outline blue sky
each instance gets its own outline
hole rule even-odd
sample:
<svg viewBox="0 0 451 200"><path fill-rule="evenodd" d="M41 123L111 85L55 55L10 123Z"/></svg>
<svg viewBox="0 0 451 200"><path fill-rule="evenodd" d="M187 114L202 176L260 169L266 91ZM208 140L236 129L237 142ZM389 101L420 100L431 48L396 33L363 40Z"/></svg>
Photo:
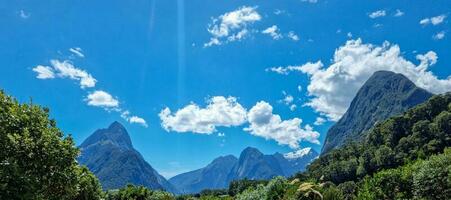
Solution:
<svg viewBox="0 0 451 200"><path fill-rule="evenodd" d="M202 167L220 155L233 154L237 156L246 146L253 146L268 154L276 152L285 153L307 147L320 151L327 129L343 114L356 91L373 72L379 70L390 70L405 74L418 85L435 93L451 91L450 23L451 1L439 0L432 3L428 0L372 1L295 0L265 1L212 0L122 1L112 1L106 4L100 1L49 1L42 3L31 1L5 1L0 4L0 87L24 103L32 98L34 103L49 107L60 128L66 133L72 134L78 145L96 129L106 127L115 120L122 122L130 133L134 145L151 165L166 176Z"/></svg>

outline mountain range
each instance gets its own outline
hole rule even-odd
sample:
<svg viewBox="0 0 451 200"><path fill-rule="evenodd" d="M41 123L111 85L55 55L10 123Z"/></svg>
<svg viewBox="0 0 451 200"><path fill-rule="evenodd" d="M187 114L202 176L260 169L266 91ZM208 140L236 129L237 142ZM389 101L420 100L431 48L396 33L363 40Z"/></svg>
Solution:
<svg viewBox="0 0 451 200"><path fill-rule="evenodd" d="M229 183L234 180L245 179L269 179L275 176L283 176L288 177L305 170L307 165L319 155L312 148L306 148L285 154L277 153L267 156L255 148L249 147L243 150L238 158L232 155L220 156L203 168L177 175L167 180L163 177L145 161L139 152L134 149L128 133L119 122L114 122L108 128L97 130L80 145L81 155L78 160L82 164L86 165L99 179L104 189L113 189L122 187L128 183L145 186L154 189L160 189L176 193L197 193L205 189L220 189L228 187ZM387 71L378 71L373 74L358 91L346 112L338 122L328 130L321 154L325 154L329 151L351 141L360 141L366 136L366 132L377 123L395 115L403 113L408 109L429 99L433 95L425 90L418 87L411 81L403 75Z"/></svg>
<svg viewBox="0 0 451 200"><path fill-rule="evenodd" d="M404 75L388 71L377 71L367 80L357 93L346 112L337 123L332 126L328 131L326 137L321 153L322 155L333 149L341 146L347 142L352 141L360 141L366 136L366 132L378 122L380 122L392 116L400 114L417 105L424 102L432 96L430 92L418 87Z"/></svg>
<svg viewBox="0 0 451 200"><path fill-rule="evenodd" d="M239 159L232 155L220 157L214 160L210 164L203 168L189 172L184 173L171 178L169 182L175 186L181 193L197 193L205 189L220 189L228 187L229 183L234 180L247 179L259 180L263 179L267 180L277 176L291 176L298 172L303 171L310 162L318 156L317 152L310 148L307 148L286 154L277 153L270 155L265 155L255 148L249 147L241 152Z"/></svg>

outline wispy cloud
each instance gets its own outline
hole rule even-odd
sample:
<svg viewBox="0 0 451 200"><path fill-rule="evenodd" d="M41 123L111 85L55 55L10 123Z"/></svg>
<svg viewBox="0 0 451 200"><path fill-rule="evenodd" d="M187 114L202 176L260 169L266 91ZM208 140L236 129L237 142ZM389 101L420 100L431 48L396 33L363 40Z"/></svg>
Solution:
<svg viewBox="0 0 451 200"><path fill-rule="evenodd" d="M369 14L368 16L373 19L386 16L386 11L384 10L379 10L375 11Z"/></svg>
<svg viewBox="0 0 451 200"><path fill-rule="evenodd" d="M28 13L27 13L23 10L20 10L19 12L19 16L23 19L27 19L32 15Z"/></svg>
<svg viewBox="0 0 451 200"><path fill-rule="evenodd" d="M405 13L399 9L397 9L394 15L396 17L400 17L404 15Z"/></svg>
<svg viewBox="0 0 451 200"><path fill-rule="evenodd" d="M69 51L73 53L79 57L83 58L85 57L83 53L82 54L82 49L79 47L73 47L75 48L70 48Z"/></svg>
<svg viewBox="0 0 451 200"><path fill-rule="evenodd" d="M295 31L289 31L289 34L288 32L287 37L293 40L294 41L299 41L299 36L298 35L293 32Z"/></svg>
<svg viewBox="0 0 451 200"><path fill-rule="evenodd" d="M86 71L79 68L75 67L71 61L67 60L60 61L60 60L55 59L50 61L51 66L46 66L38 65L32 69L38 74L36 78L43 79L63 78L67 78L79 81L80 88L90 88L95 87L97 80L90 74Z"/></svg>
<svg viewBox="0 0 451 200"><path fill-rule="evenodd" d="M280 32L279 28L275 25L274 25L270 27L269 27L261 32L264 34L266 34L271 36L274 40L278 40L282 38L283 38L282 34L280 34Z"/></svg>
<svg viewBox="0 0 451 200"><path fill-rule="evenodd" d="M440 24L443 23L447 16L444 14L441 15L429 18L425 18L419 21L421 22L418 22L422 25L427 25L431 24L435 26Z"/></svg>
<svg viewBox="0 0 451 200"><path fill-rule="evenodd" d="M440 40L444 38L446 34L445 31L441 31L437 33L438 34L433 35L433 39L436 40Z"/></svg>

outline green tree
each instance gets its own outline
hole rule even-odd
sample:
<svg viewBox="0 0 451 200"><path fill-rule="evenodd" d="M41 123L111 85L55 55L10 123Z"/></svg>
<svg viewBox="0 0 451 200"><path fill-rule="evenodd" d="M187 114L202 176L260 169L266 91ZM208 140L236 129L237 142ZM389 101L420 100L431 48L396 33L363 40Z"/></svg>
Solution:
<svg viewBox="0 0 451 200"><path fill-rule="evenodd" d="M76 196L71 199L78 200L97 200L101 199L103 194L101 186L98 180L86 167L82 166L77 168L77 175L78 179L77 181L78 185L77 186L77 192Z"/></svg>
<svg viewBox="0 0 451 200"><path fill-rule="evenodd" d="M413 175L413 187L414 195L419 199L449 199L451 196L451 149L447 149L444 154L439 155L430 157L428 161L421 162L416 166L417 168Z"/></svg>
<svg viewBox="0 0 451 200"><path fill-rule="evenodd" d="M21 104L11 97L0 91L0 199L69 199L77 194L77 164L76 159L78 152L70 135L66 137L56 126L55 121L49 119L49 110L33 104Z"/></svg>

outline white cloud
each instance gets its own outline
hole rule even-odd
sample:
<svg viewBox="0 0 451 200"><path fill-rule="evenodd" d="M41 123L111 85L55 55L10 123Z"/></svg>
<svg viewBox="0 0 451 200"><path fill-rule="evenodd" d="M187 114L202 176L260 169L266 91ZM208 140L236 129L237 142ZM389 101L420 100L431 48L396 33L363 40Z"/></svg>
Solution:
<svg viewBox="0 0 451 200"><path fill-rule="evenodd" d="M32 69L32 70L39 74L36 77L36 78L41 79L51 79L55 78L55 76L54 72L52 68L47 66L46 66L39 65Z"/></svg>
<svg viewBox="0 0 451 200"><path fill-rule="evenodd" d="M97 90L89 94L85 100L85 102L86 100L88 105L93 106L107 108L117 108L119 105L119 101L107 92L101 90Z"/></svg>
<svg viewBox="0 0 451 200"><path fill-rule="evenodd" d="M324 124L326 121L327 120L321 117L317 117L314 123L314 125L318 125L317 126Z"/></svg>
<svg viewBox="0 0 451 200"><path fill-rule="evenodd" d="M207 101L208 104L204 109L193 103L173 113L167 107L160 112L159 115L162 127L167 131L184 132L191 132L205 134L210 134L216 131L216 127L223 126L223 127L238 126L246 122L246 115L247 111L237 102L235 97L231 97L215 96Z"/></svg>
<svg viewBox="0 0 451 200"><path fill-rule="evenodd" d="M97 81L90 74L83 70L77 68L70 62L66 60L61 62L62 61L56 60L50 60L51 64L59 77L66 78L66 77L75 80L79 80L80 82L80 86L81 88L90 87L94 87Z"/></svg>
<svg viewBox="0 0 451 200"><path fill-rule="evenodd" d="M429 67L437 62L437 56L435 52L430 51L423 55L418 55L417 58L421 62L417 65L403 58L399 46L385 41L381 46L370 44L364 44L361 39L347 41L345 45L338 48L335 52L332 64L326 68L318 67L295 68L309 76L310 82L307 88L309 94L312 98L306 104L325 116L330 120L337 121L345 112L358 90L373 73L380 70L385 70L403 74L420 87L435 93L443 93L451 90L451 76L445 79L440 79L429 70ZM277 70L284 72L284 68Z"/></svg>
<svg viewBox="0 0 451 200"><path fill-rule="evenodd" d="M209 25L207 30L212 36L209 42L205 43L204 46L207 47L214 45L219 45L225 42L235 41L235 40L244 38L249 32L247 28L250 24L261 20L261 17L254 7L243 6L236 10L224 14L216 18L212 18L212 21Z"/></svg>
<svg viewBox="0 0 451 200"><path fill-rule="evenodd" d="M20 10L19 12L19 16L24 19L28 19L31 15L30 14L25 12L24 10Z"/></svg>
<svg viewBox="0 0 451 200"><path fill-rule="evenodd" d="M301 66L294 66L280 67L282 66L276 67L268 68L264 71L270 71L285 75L289 74L289 72L293 71L297 71L305 73L314 73L319 70L323 67L323 63L320 61L313 63L309 62Z"/></svg>
<svg viewBox="0 0 451 200"><path fill-rule="evenodd" d="M351 32L348 32L347 35L348 38L352 38L353 36Z"/></svg>
<svg viewBox="0 0 451 200"><path fill-rule="evenodd" d="M221 132L220 132L216 135L219 137L225 137L225 134Z"/></svg>
<svg viewBox="0 0 451 200"><path fill-rule="evenodd" d="M130 123L132 124L134 123L142 125L144 127L148 127L147 123L146 123L145 119L142 118L138 116L132 115L134 116L130 116L130 112L127 110L125 111L123 111L120 116L125 120Z"/></svg>
<svg viewBox="0 0 451 200"><path fill-rule="evenodd" d="M284 96L285 97L281 100L279 101L285 104L286 105L290 105L293 101L294 100L293 96L288 94L284 91L282 91L282 93Z"/></svg>
<svg viewBox="0 0 451 200"><path fill-rule="evenodd" d="M300 85L299 84L297 88L300 93L302 90L302 86Z"/></svg>
<svg viewBox="0 0 451 200"><path fill-rule="evenodd" d="M297 105L293 104L289 107L291 111L294 111L297 107Z"/></svg>
<svg viewBox="0 0 451 200"><path fill-rule="evenodd" d="M82 54L82 49L80 47L76 47L74 48L70 48L69 51L82 58L83 58L85 57L83 53Z"/></svg>
<svg viewBox="0 0 451 200"><path fill-rule="evenodd" d="M439 25L440 24L445 20L447 16L443 14L441 15L429 18L425 18L420 21L419 23L422 25L426 25L431 24L435 26L435 25Z"/></svg>
<svg viewBox="0 0 451 200"><path fill-rule="evenodd" d="M74 80L78 80L81 88L94 87L97 81L97 80L92 77L92 75L85 71L75 67L70 61L66 60L62 61L56 60L51 60L50 62L52 67L44 66L39 65L33 68L33 71L37 72L38 74L37 78L44 79L59 77L60 78L68 78Z"/></svg>
<svg viewBox="0 0 451 200"><path fill-rule="evenodd" d="M444 38L446 33L444 32L446 31L442 31L440 32L436 33L438 34L433 35L433 39L436 40L440 40Z"/></svg>
<svg viewBox="0 0 451 200"><path fill-rule="evenodd" d="M259 101L255 106L251 108L247 115L250 125L243 130L250 132L253 135L261 137L268 139L275 140L278 144L283 145L288 145L289 147L294 149L299 148L299 143L302 141L307 141L312 143L319 144L318 137L319 137L319 133L313 130L311 126L307 125L305 127L301 127L302 120L298 118L294 118L289 120L282 120L280 116L272 113L273 109L271 105L263 101Z"/></svg>
<svg viewBox="0 0 451 200"><path fill-rule="evenodd" d="M379 10L375 11L369 14L368 16L373 19L380 17L382 17L386 15L386 11L384 10Z"/></svg>
<svg viewBox="0 0 451 200"><path fill-rule="evenodd" d="M404 11L403 13L400 9L397 9L394 15L396 17L400 17L404 15Z"/></svg>
<svg viewBox="0 0 451 200"><path fill-rule="evenodd" d="M299 36L297 35L292 31L290 31L287 36L289 38L293 40L294 41L299 41Z"/></svg>
<svg viewBox="0 0 451 200"><path fill-rule="evenodd" d="M261 32L264 34L266 34L271 36L274 40L278 40L282 38L283 38L282 34L278 33L280 32L279 28L275 25L274 25L270 27L269 27Z"/></svg>

